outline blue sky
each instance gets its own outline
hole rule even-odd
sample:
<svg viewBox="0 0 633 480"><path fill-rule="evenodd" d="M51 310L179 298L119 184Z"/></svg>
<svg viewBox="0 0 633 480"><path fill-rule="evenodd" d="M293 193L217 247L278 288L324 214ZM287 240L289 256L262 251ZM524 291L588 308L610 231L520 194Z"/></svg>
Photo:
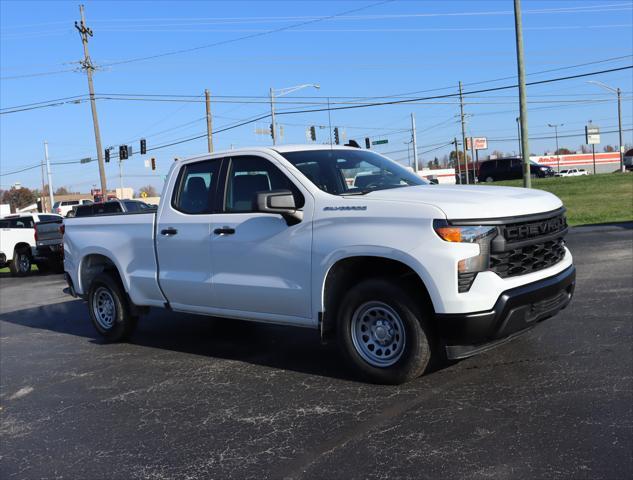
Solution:
<svg viewBox="0 0 633 480"><path fill-rule="evenodd" d="M201 95L207 87L213 96L214 125L217 129L269 111L266 96L270 87L279 88L318 82L320 90L306 89L279 100L278 109L297 110L322 106L326 102L364 102L363 97L381 97L429 91L404 97L455 93L461 79L465 91L513 84L516 76L514 29L511 0L490 1L395 1L379 4L369 1L201 2L86 2L87 24L95 31L89 47L94 63L105 66L95 74L96 94ZM74 69L82 56L82 46L73 22L79 18L78 2L1 1L0 6L0 108L87 94L86 74L79 72L48 73ZM527 80L538 80L630 65L633 59L633 2L613 0L522 1ZM41 162L44 140L48 141L52 163L97 156L89 103L83 102L0 115L0 186L5 189L15 182L34 187L42 184L39 168L12 175L6 174ZM615 97L586 81L592 79L623 89L623 128L633 129L632 70L529 87L531 151L541 154L554 148L554 140L537 138L552 135L548 123L562 123L561 135L581 134L588 119L606 130L615 130L617 123ZM426 152L460 136L456 98L433 101L332 112L332 124L344 128L348 138L389 139L379 150L406 163L411 111L416 115L419 151ZM150 148L205 132L204 105L197 97L155 97L165 101L98 100L97 104L104 145L132 144L138 151L138 139L145 137ZM490 150L516 151L517 89L466 96L467 135L488 136ZM153 175L138 154L124 163L125 185L136 188L149 183L159 187L173 159L207 151L205 138L154 151L159 170ZM97 164L53 165L53 184L85 192L98 182ZM248 145L271 145L271 137L255 134L255 128L267 128L268 119L215 135L215 150ZM308 125L329 125L327 112L279 116L284 129L284 143L303 143ZM109 66L119 61L193 48L257 33L261 36L179 54ZM350 14L275 33L268 31L368 6ZM109 186L119 186L117 161L106 165ZM561 146L577 149L584 139L580 137L560 139ZM424 162L448 153L448 146L421 155ZM616 58L624 58L540 74L536 72ZM617 134L603 134L603 144L617 144ZM327 141L327 129L318 130L319 141ZM624 143L633 143L632 131L626 131ZM507 77L511 78L477 85L468 84Z"/></svg>

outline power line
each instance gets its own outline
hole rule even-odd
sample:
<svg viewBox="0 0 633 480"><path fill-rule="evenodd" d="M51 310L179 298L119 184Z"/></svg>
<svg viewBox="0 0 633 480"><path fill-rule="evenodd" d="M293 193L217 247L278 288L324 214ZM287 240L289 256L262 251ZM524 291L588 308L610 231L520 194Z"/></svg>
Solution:
<svg viewBox="0 0 633 480"><path fill-rule="evenodd" d="M348 10L331 15L304 21L290 25L247 35L235 38L189 48L176 50L148 56L133 58L104 64L101 66L106 67L125 64L132 63L181 54L233 43L244 40L256 38L277 33L324 21L389 3L395 0L384 0L379 2L364 6Z"/></svg>
<svg viewBox="0 0 633 480"><path fill-rule="evenodd" d="M7 176L19 173L37 168L41 168L41 163L39 163L32 166L27 167L17 170L6 173L0 173L0 176Z"/></svg>
<svg viewBox="0 0 633 480"><path fill-rule="evenodd" d="M570 69L597 64L606 63L633 57L633 55L623 55L599 60L534 72L527 74L530 76ZM102 93L96 95L101 95L107 97L147 97L151 98L156 97L183 98L198 99L198 103L202 101L200 95L176 94L147 94L125 93ZM455 86L443 87L418 91L380 96L356 97L328 96L332 99L352 99L363 100L387 98L397 98L422 93L445 90L456 88ZM87 97L85 94L66 98L48 100L9 107L0 108L0 113L9 110L23 111L24 107L37 106L40 108L51 106L56 106L59 104L47 105L51 103L70 99ZM233 98L244 99L264 99L268 102L268 96L258 95L243 96L237 95L214 95L214 99L229 99ZM496 82L515 78L515 76L510 76L464 84L464 86L470 86ZM305 96L297 96L296 99L306 99L321 98L323 97Z"/></svg>

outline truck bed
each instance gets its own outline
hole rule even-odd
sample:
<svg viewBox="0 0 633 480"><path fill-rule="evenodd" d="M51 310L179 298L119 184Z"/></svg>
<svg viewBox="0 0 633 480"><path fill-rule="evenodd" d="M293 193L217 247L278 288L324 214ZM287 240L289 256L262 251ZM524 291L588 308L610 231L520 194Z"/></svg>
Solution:
<svg viewBox="0 0 633 480"><path fill-rule="evenodd" d="M155 227L156 212L151 213L117 214L70 218L66 220L64 241L65 257L65 271L78 273L80 265L73 265L74 259L80 259L84 262L97 262L100 256L105 256L113 260L121 273L124 286L134 304L162 306L165 301L158 285L155 249ZM78 294L86 294L89 286L83 284L82 278L72 278ZM80 270L89 271L89 266Z"/></svg>

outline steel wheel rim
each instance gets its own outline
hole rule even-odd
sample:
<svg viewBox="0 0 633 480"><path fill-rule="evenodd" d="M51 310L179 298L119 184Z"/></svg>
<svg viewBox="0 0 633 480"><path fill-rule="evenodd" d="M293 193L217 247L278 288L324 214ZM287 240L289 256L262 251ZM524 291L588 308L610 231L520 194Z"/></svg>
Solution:
<svg viewBox="0 0 633 480"><path fill-rule="evenodd" d="M107 330L112 328L116 315L116 305L113 297L109 290L104 287L99 287L93 296L92 305L93 313L97 322L102 328Z"/></svg>
<svg viewBox="0 0 633 480"><path fill-rule="evenodd" d="M20 272L25 273L29 271L30 267L30 261L28 255L24 253L20 253L18 257L18 268Z"/></svg>
<svg viewBox="0 0 633 480"><path fill-rule="evenodd" d="M392 366L401 358L404 351L406 340L406 333L403 321L398 313L390 306L382 302L373 301L364 304L357 308L352 317L351 326L351 335L354 346L358 354L368 363L373 366L383 368Z"/></svg>

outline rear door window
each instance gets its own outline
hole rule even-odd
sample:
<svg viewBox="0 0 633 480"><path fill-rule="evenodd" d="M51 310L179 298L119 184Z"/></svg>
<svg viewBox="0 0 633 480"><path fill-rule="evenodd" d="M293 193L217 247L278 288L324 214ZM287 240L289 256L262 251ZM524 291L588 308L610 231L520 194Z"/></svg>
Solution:
<svg viewBox="0 0 633 480"><path fill-rule="evenodd" d="M206 214L213 213L217 207L214 200L216 190L217 180L221 164L221 159L214 159L188 164L182 167L172 201L172 207L181 212L188 214Z"/></svg>

